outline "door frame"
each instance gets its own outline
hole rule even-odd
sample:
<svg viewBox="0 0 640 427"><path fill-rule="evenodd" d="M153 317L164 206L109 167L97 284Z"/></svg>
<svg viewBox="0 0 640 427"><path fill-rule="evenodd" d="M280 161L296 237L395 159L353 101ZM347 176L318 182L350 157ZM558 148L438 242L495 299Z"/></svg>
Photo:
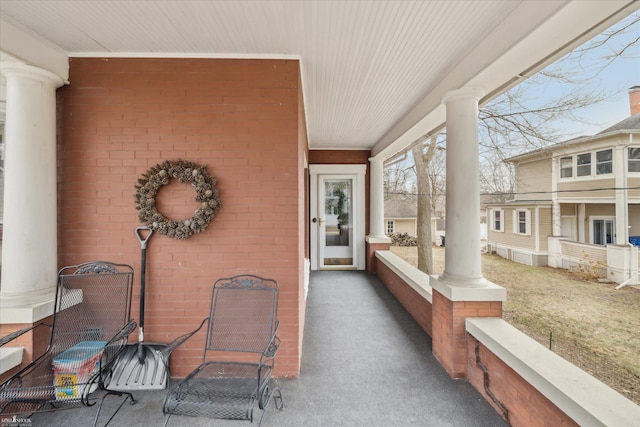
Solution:
<svg viewBox="0 0 640 427"><path fill-rule="evenodd" d="M309 217L311 270L340 270L349 269L366 270L365 239L365 177L367 164L337 164L323 165L309 165L310 183L310 201ZM323 266L319 259L321 242L318 225L311 220L325 213L319 213L319 176L329 177L333 175L344 177L346 175L353 176L354 183L353 192L353 252L354 266Z"/></svg>
<svg viewBox="0 0 640 427"><path fill-rule="evenodd" d="M593 216L589 218L589 232L590 230L589 243L591 244L595 244L595 230L594 221L602 221L605 232L604 239L604 243L599 245L605 246L611 244L615 244L616 238L616 225L615 216ZM606 223L610 221L612 230L611 243L607 243L606 234Z"/></svg>

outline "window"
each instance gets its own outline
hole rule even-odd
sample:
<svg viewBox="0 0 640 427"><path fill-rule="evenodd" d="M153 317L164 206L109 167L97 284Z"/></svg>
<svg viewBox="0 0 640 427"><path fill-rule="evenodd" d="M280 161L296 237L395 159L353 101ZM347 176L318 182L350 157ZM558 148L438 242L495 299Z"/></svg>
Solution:
<svg viewBox="0 0 640 427"><path fill-rule="evenodd" d="M628 172L640 172L640 147L632 147L628 149Z"/></svg>
<svg viewBox="0 0 640 427"><path fill-rule="evenodd" d="M491 223L493 232L494 231L502 232L504 231L503 226L504 228L503 219L503 213L502 209L494 209L496 210L492 210L492 223Z"/></svg>
<svg viewBox="0 0 640 427"><path fill-rule="evenodd" d="M522 234L526 234L527 230L527 226L526 217L527 212L525 211L517 211L518 216L517 219L518 233Z"/></svg>
<svg viewBox="0 0 640 427"><path fill-rule="evenodd" d="M612 157L612 149L605 150L596 152L596 175L607 174L612 174L612 164L613 166Z"/></svg>
<svg viewBox="0 0 640 427"><path fill-rule="evenodd" d="M573 176L573 158L571 157L564 157L560 159L560 177L563 178L569 178Z"/></svg>
<svg viewBox="0 0 640 427"><path fill-rule="evenodd" d="M591 227L592 231L591 244L604 245L613 243L614 235L614 230L615 224L613 219L599 218L594 218L591 222Z"/></svg>
<svg viewBox="0 0 640 427"><path fill-rule="evenodd" d="M389 220L386 222L387 226L387 233L385 234L389 235L393 234L395 231L395 223L393 220Z"/></svg>
<svg viewBox="0 0 640 427"><path fill-rule="evenodd" d="M584 153L586 154L581 154L577 156L577 176L587 176L591 175L591 153Z"/></svg>
<svg viewBox="0 0 640 427"><path fill-rule="evenodd" d="M530 211L527 209L517 209L514 211L513 230L513 234L527 235L531 235L530 228Z"/></svg>

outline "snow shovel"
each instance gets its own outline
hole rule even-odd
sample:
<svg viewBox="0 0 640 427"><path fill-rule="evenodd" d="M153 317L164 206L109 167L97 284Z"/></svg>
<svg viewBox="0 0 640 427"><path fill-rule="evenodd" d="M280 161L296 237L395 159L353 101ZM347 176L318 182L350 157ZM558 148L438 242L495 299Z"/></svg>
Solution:
<svg viewBox="0 0 640 427"><path fill-rule="evenodd" d="M135 232L140 242L142 255L141 264L139 330L138 343L128 345L118 358L114 366L109 388L115 390L160 390L167 388L168 370L168 359L167 344L154 344L144 343L144 322L146 267L146 254L147 244L154 231L147 227L136 227Z"/></svg>

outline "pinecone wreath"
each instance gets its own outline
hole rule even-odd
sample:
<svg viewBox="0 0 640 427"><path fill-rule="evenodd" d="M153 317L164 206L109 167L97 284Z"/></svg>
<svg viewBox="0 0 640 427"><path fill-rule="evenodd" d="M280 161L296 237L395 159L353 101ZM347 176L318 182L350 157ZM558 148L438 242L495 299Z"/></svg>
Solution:
<svg viewBox="0 0 640 427"><path fill-rule="evenodd" d="M160 234L179 240L188 238L195 233L199 233L205 230L220 208L221 204L216 186L216 179L207 174L206 167L189 161L179 160L167 160L149 169L138 182L135 187L136 191L135 198L139 221ZM177 179L182 183L190 183L194 186L196 193L195 200L200 204L193 217L180 221L170 220L156 209L156 197L159 190L162 186L169 184L172 178Z"/></svg>

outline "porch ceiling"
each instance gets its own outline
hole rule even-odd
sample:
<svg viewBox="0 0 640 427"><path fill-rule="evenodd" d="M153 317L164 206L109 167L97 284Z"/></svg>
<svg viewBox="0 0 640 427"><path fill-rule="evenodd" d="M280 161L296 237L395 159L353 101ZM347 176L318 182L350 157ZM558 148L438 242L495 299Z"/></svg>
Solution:
<svg viewBox="0 0 640 427"><path fill-rule="evenodd" d="M55 70L60 58L79 56L146 56L276 58L296 58L301 62L310 149L369 149L385 159L444 123L443 95L448 91L470 86L479 87L487 94L485 101L497 95L567 51L640 7L637 1L621 0L587 2L576 0L525 1L507 0L467 1L278 1L215 1L145 0L41 1L1 0L0 5L0 51L26 62Z"/></svg>

